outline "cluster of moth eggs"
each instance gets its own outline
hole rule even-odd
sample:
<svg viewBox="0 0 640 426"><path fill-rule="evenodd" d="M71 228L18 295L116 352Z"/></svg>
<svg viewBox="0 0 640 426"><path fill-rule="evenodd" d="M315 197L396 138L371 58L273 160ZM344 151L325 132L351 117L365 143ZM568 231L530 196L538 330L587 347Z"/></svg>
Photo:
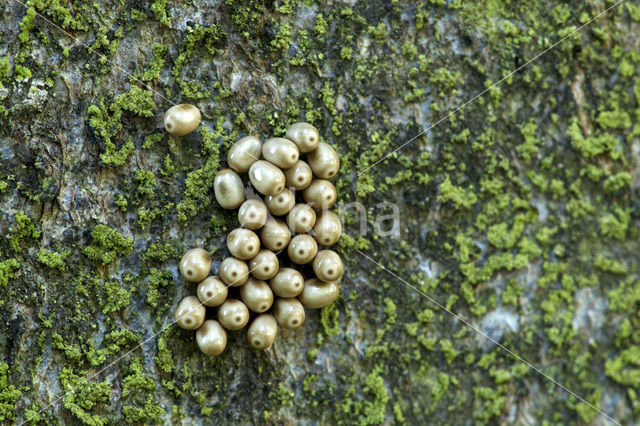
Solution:
<svg viewBox="0 0 640 426"><path fill-rule="evenodd" d="M227 155L228 168L219 171L214 180L215 198L222 207L229 210L237 209L240 227L230 232L227 238L229 256L220 263L218 276L210 276L212 262L208 253L202 248L190 249L182 258L179 265L181 274L187 281L198 282L197 296L187 296L178 305L175 314L177 325L188 330L196 330L196 340L201 351L208 355L218 355L225 349L227 342L226 330L239 330L245 327L254 316L247 330L247 341L255 348L266 349L273 344L279 327L295 330L305 322L305 308L320 308L335 301L340 293L336 281L343 275L343 264L338 254L326 248L336 243L342 231L340 218L330 210L337 198L336 189L329 179L337 174L340 162L337 154L331 146L320 141L317 129L308 123L297 123L288 127L285 138L272 138L263 143L255 136L246 136L233 144ZM201 118L199 110L193 105L182 104L169 109L164 117L165 130L178 136L188 134L196 128ZM247 173L254 189L261 194L247 200L240 174ZM206 307L217 308L217 320L206 319ZM229 297L229 288L239 287L239 297Z"/></svg>

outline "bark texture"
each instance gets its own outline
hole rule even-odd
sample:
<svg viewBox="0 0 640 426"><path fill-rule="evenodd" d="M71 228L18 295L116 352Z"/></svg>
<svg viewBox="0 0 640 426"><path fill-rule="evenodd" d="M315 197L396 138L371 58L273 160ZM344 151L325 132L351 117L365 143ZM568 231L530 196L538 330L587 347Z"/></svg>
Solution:
<svg viewBox="0 0 640 426"><path fill-rule="evenodd" d="M640 415L639 151L640 147L640 5L629 0L574 34L575 30L615 4L611 1L406 1L212 0L98 1L38 0L0 2L0 380L0 422L55 424L185 423L434 424L609 424L606 417L518 360L428 298L432 298L619 422L632 425ZM220 208L213 197L213 176L224 165L228 146L243 135L282 136L289 123L311 121L341 155L342 166L336 182L346 230L338 245L346 270L337 304L308 313L304 328L280 332L273 348L263 353L249 349L243 332L229 333L228 349L219 357L208 358L198 351L194 334L169 325L177 302L196 288L180 278L176 262L185 250L201 245L212 253L215 268L226 255L225 237L236 225L236 216ZM171 138L162 129L162 112L178 102L197 104L206 124L187 137ZM389 237L378 235L390 228L394 205L400 221ZM550 47L549 51L513 75L513 71Z"/></svg>

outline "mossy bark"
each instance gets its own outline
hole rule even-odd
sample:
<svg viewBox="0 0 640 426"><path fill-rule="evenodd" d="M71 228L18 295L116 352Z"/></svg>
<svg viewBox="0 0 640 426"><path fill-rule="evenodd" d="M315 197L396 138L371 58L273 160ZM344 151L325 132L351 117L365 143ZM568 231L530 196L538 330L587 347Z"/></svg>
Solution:
<svg viewBox="0 0 640 426"><path fill-rule="evenodd" d="M0 3L0 208L0 422L101 424L193 421L197 423L510 423L606 424L607 418L549 381L408 286L414 286L615 419L631 425L640 415L640 285L638 265L640 110L639 51L640 5L626 1L574 35L574 31L615 3L605 0L560 2L508 1L463 2L459 0L342 2L232 0L179 2L29 0L30 11L14 0ZM194 334L169 325L177 302L196 288L179 277L176 260L186 249L200 245L213 253L214 269L225 256L225 237L236 225L235 215L219 208L213 197L213 176L224 164L228 146L243 135L281 136L289 123L310 121L341 156L342 166L336 181L341 207L357 201L366 208L364 235L356 208L346 209L344 234L338 245L347 268L336 305L308 313L304 328L280 333L273 348L263 353L249 349L243 333L230 333L227 351L209 359L197 350ZM162 132L162 112L180 101L199 105L206 125L186 137L173 138ZM401 215L397 230L384 238L374 229L388 229L393 208L383 202L395 203ZM543 50L554 47L518 72L510 74ZM425 129L425 133L388 157L384 157Z"/></svg>

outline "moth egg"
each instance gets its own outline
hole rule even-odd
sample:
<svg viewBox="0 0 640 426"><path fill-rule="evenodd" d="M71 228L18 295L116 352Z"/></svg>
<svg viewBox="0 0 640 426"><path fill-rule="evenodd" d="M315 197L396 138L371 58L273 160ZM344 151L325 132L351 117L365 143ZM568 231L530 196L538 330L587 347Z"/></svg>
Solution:
<svg viewBox="0 0 640 426"><path fill-rule="evenodd" d="M277 322L282 328L293 329L300 327L304 323L305 317L305 313L303 305L295 298L279 298L274 305L274 316Z"/></svg>
<svg viewBox="0 0 640 426"><path fill-rule="evenodd" d="M262 151L262 142L256 136L246 136L235 142L229 149L227 156L227 162L230 168L239 173L247 172L252 164L260 159Z"/></svg>
<svg viewBox="0 0 640 426"><path fill-rule="evenodd" d="M179 104L168 109L165 113L163 119L163 123L165 128L168 133L174 136L183 136L188 134L197 128L201 121L201 114L199 110L196 106L189 104Z"/></svg>
<svg viewBox="0 0 640 426"><path fill-rule="evenodd" d="M316 213L308 204L300 203L295 205L287 215L287 224L295 233L305 233L312 229L316 221Z"/></svg>
<svg viewBox="0 0 640 426"><path fill-rule="evenodd" d="M271 288L277 296L285 298L291 298L297 296L302 292L304 285L304 279L301 273L295 269L291 268L281 268L275 276L269 282Z"/></svg>
<svg viewBox="0 0 640 426"><path fill-rule="evenodd" d="M265 280L270 279L276 275L279 269L279 262L277 257L271 250L265 249L261 249L256 256L249 261L249 267L252 275L259 280Z"/></svg>
<svg viewBox="0 0 640 426"><path fill-rule="evenodd" d="M336 175L339 169L340 161L336 152L328 143L320 142L316 149L308 153L307 157L307 161L313 171L314 175L322 179L329 179Z"/></svg>
<svg viewBox="0 0 640 426"><path fill-rule="evenodd" d="M317 254L313 261L313 269L316 276L323 281L337 281L342 275L344 270L342 260L338 254L331 250L320 250Z"/></svg>
<svg viewBox="0 0 640 426"><path fill-rule="evenodd" d="M242 228L237 228L230 232L227 238L227 246L232 256L242 260L246 260L256 256L260 248L260 241L257 235L253 231Z"/></svg>
<svg viewBox="0 0 640 426"><path fill-rule="evenodd" d="M318 216L315 224L313 228L313 235L319 245L328 246L335 244L339 239L341 235L342 229L341 221L337 214L331 211L323 211Z"/></svg>
<svg viewBox="0 0 640 426"><path fill-rule="evenodd" d="M313 179L313 175L312 171L310 167L306 162L302 160L298 160L292 167L288 168L284 171L286 186L298 190L302 190L306 188L310 184Z"/></svg>
<svg viewBox="0 0 640 426"><path fill-rule="evenodd" d="M314 278L306 281L305 280L303 292L298 296L298 300L307 308L321 308L334 302L337 298L339 294L339 290L337 284L334 282L324 282L316 278Z"/></svg>
<svg viewBox="0 0 640 426"><path fill-rule="evenodd" d="M261 200L251 199L245 201L240 207L238 214L238 220L242 227L252 230L256 230L264 226L268 215L266 206Z"/></svg>
<svg viewBox="0 0 640 426"><path fill-rule="evenodd" d="M216 356L221 354L227 346L227 336L226 332L219 322L214 320L206 320L196 332L196 341L200 350L206 355L211 356Z"/></svg>
<svg viewBox="0 0 640 426"><path fill-rule="evenodd" d="M270 213L275 216L281 216L285 215L292 209L295 204L295 196L291 190L285 188L283 191L278 194L265 196L265 203Z"/></svg>
<svg viewBox="0 0 640 426"><path fill-rule="evenodd" d="M239 175L231 169L223 169L217 173L214 179L214 194L217 201L224 209L231 210L240 206L245 201L245 195L242 181Z"/></svg>
<svg viewBox="0 0 640 426"><path fill-rule="evenodd" d="M275 319L272 315L266 314L261 314L254 319L247 331L247 340L252 347L263 350L268 349L273 343L277 334L278 327Z"/></svg>
<svg viewBox="0 0 640 426"><path fill-rule="evenodd" d="M267 161L259 160L252 164L249 170L249 177L252 184L257 191L264 195L276 195L283 191L285 187L285 178L281 169Z"/></svg>
<svg viewBox="0 0 640 426"><path fill-rule="evenodd" d="M274 252L278 252L286 248L291 239L291 235L290 231L286 225L282 220L270 217L267 220L260 232L260 238L264 246L268 249Z"/></svg>
<svg viewBox="0 0 640 426"><path fill-rule="evenodd" d="M217 277L209 276L199 284L197 290L198 299L205 305L211 307L219 306L221 304L226 300L228 293L228 287Z"/></svg>
<svg viewBox="0 0 640 426"><path fill-rule="evenodd" d="M290 140L283 138L271 138L265 142L262 148L262 156L268 161L283 169L291 167L299 160L299 151L297 146Z"/></svg>
<svg viewBox="0 0 640 426"><path fill-rule="evenodd" d="M247 307L250 310L254 312L261 313L267 311L272 306L274 298L272 290L266 282L252 277L240 288L240 293L242 301Z"/></svg>
<svg viewBox="0 0 640 426"><path fill-rule="evenodd" d="M286 132L286 137L296 144L300 152L306 153L312 151L317 148L320 139L318 131L314 126L308 123L300 122L301 123L296 123L289 126Z"/></svg>
<svg viewBox="0 0 640 426"><path fill-rule="evenodd" d="M200 327L204 321L206 310L197 297L193 296L187 296L179 302L175 312L175 319L178 326L186 330L194 330Z"/></svg>
<svg viewBox="0 0 640 426"><path fill-rule="evenodd" d="M228 286L237 287L242 285L249 279L249 269L247 264L245 261L232 257L227 257L221 263L219 269L219 275L221 280Z"/></svg>
<svg viewBox="0 0 640 426"><path fill-rule="evenodd" d="M236 299L228 299L218 308L217 317L218 315L218 320L222 326L228 330L238 330L246 326L249 320L249 312L244 303Z"/></svg>
<svg viewBox="0 0 640 426"><path fill-rule="evenodd" d="M322 210L328 209L334 205L337 199L337 191L332 183L323 179L314 179L308 187L303 192L303 198L309 205L315 209Z"/></svg>
<svg viewBox="0 0 640 426"><path fill-rule="evenodd" d="M187 281L195 282L199 282L208 276L211 270L211 258L207 251L201 248L196 248L188 251L183 255L179 264L179 268L182 275Z"/></svg>
<svg viewBox="0 0 640 426"><path fill-rule="evenodd" d="M305 264L311 261L316 255L318 248L317 243L314 238L307 234L299 234L292 238L288 246L288 255L291 261L297 264Z"/></svg>

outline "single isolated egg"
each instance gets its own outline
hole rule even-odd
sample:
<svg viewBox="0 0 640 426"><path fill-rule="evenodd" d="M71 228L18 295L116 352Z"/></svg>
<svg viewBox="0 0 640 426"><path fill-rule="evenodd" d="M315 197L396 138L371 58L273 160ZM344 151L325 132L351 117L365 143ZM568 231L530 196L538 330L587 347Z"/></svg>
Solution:
<svg viewBox="0 0 640 426"><path fill-rule="evenodd" d="M174 136L183 136L188 134L197 128L201 121L201 114L198 108L190 104L180 104L172 107L165 112L163 119L164 126L167 132Z"/></svg>

